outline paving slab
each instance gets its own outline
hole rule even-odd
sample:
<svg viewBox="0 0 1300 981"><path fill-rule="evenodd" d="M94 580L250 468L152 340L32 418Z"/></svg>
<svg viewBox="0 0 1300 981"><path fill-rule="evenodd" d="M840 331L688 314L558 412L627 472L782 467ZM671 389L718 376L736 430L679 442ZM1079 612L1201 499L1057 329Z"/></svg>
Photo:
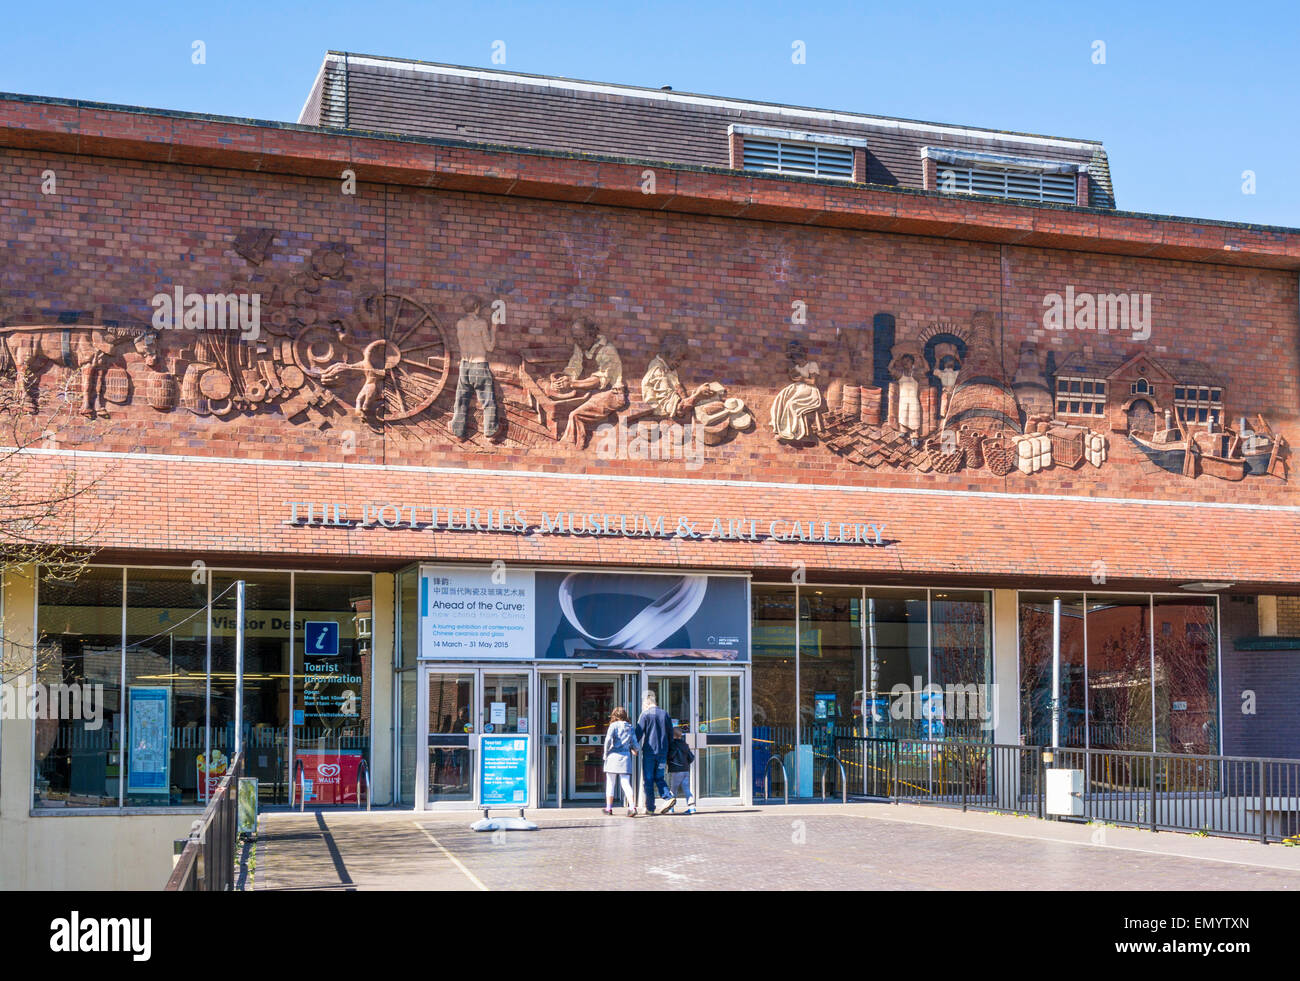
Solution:
<svg viewBox="0 0 1300 981"><path fill-rule="evenodd" d="M1242 841L907 805L852 803L731 808L631 819L586 808L528 811L539 831L474 833L469 826L478 813L324 811L263 814L259 827L256 875L248 877L255 890L400 890L743 889L941 890L946 889L1077 890L1300 890L1300 849Z"/></svg>

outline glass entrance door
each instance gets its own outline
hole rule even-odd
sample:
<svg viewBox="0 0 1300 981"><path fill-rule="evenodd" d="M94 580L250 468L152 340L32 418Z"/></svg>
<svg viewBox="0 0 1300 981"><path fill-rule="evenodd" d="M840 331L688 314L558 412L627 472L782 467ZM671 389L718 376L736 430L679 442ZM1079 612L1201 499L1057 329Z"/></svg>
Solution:
<svg viewBox="0 0 1300 981"><path fill-rule="evenodd" d="M738 672L688 671L676 674L648 674L647 687L655 692L658 705L666 710L695 754L691 785L696 797L716 803L741 803L745 777L742 770L746 763L744 750L745 730L743 709L744 695L744 675Z"/></svg>
<svg viewBox="0 0 1300 981"><path fill-rule="evenodd" d="M543 675L541 688L542 692L542 703L539 709L539 729L542 735L541 772L541 793L543 806L561 806L566 786L564 775L566 755L562 720L567 717L564 705L566 686L562 675Z"/></svg>
<svg viewBox="0 0 1300 981"><path fill-rule="evenodd" d="M697 761L699 795L700 799L737 799L741 796L743 752L742 675L738 673L720 674L701 674L696 675L698 740Z"/></svg>
<svg viewBox="0 0 1300 981"><path fill-rule="evenodd" d="M424 799L429 807L447 803L464 803L474 801L477 722L476 713L478 702L476 696L477 676L474 671L448 671L426 670L427 702L425 706L427 739L427 768L423 771Z"/></svg>
<svg viewBox="0 0 1300 981"><path fill-rule="evenodd" d="M570 782L569 796L574 799L603 799L604 789L603 758L603 745L612 709L621 702L619 678L607 677L574 677L571 682L570 709L571 713L569 771Z"/></svg>

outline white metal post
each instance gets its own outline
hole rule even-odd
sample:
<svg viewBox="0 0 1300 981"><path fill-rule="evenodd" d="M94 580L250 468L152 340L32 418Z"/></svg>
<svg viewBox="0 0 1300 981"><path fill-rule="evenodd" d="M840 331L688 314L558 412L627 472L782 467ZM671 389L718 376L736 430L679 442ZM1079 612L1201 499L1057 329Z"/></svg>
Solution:
<svg viewBox="0 0 1300 981"><path fill-rule="evenodd" d="M1061 598L1055 597L1053 603L1053 644L1052 667L1052 746L1055 751L1059 746L1060 704L1060 654Z"/></svg>
<svg viewBox="0 0 1300 981"><path fill-rule="evenodd" d="M237 756L242 750L243 692L244 657L245 603L245 581L241 579L236 584L236 610L237 620L235 636L235 717L234 752Z"/></svg>

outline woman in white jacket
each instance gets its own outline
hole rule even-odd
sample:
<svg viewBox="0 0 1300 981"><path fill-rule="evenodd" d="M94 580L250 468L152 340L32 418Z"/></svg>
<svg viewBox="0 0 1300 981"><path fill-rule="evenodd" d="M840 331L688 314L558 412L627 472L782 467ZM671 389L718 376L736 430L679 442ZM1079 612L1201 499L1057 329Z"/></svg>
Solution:
<svg viewBox="0 0 1300 981"><path fill-rule="evenodd" d="M603 812L612 815L614 796L616 784L620 782L629 818L636 815L633 791L630 775L632 771L631 757L636 754L635 734L625 709L618 705L612 712L604 743L604 771L606 775L606 805Z"/></svg>

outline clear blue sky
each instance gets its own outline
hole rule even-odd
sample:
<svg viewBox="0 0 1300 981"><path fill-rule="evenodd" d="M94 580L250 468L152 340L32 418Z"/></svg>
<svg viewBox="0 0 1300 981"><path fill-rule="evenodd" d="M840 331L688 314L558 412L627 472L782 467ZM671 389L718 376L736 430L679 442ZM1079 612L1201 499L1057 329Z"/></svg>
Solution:
<svg viewBox="0 0 1300 981"><path fill-rule="evenodd" d="M491 68L492 42L505 41L507 69L879 114L1101 140L1107 145L1121 209L1300 227L1300 5L1278 0L1231 4L1208 2L984 2L966 5L932 3L618 3L358 2L184 4L74 0L56 5L9 2L0 27L0 90L294 122L326 50L337 49ZM191 64L192 41L206 42L206 65ZM806 42L807 64L791 64L791 43ZM1256 173L1256 194L1242 193L1242 171ZM1093 42L1105 41L1106 64L1093 64Z"/></svg>

